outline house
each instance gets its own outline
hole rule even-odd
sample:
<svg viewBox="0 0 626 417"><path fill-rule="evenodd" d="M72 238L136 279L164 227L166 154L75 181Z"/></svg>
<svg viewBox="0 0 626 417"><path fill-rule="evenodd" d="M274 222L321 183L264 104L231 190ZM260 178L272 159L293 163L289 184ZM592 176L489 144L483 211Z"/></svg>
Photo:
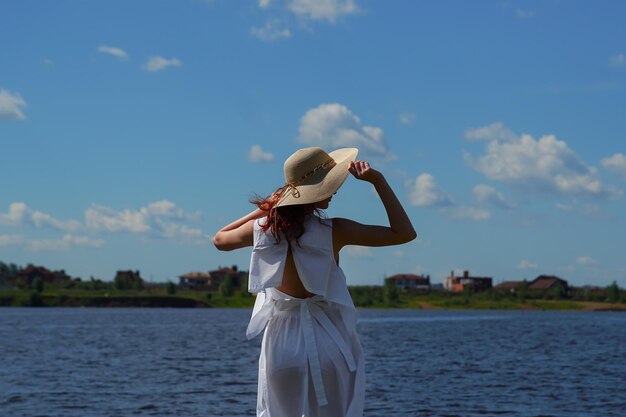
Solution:
<svg viewBox="0 0 626 417"><path fill-rule="evenodd" d="M18 271L14 280L17 285L23 287L30 287L34 281L38 279L47 284L55 284L64 283L72 281L72 277L66 274L64 270L52 271L44 267L30 264Z"/></svg>
<svg viewBox="0 0 626 417"><path fill-rule="evenodd" d="M227 275L232 279L232 284L234 288L240 288L246 281L249 273L244 271L239 271L237 265L234 265L230 267L219 267L215 270L204 272L192 272L179 276L179 287L182 289L199 290L216 291Z"/></svg>
<svg viewBox="0 0 626 417"><path fill-rule="evenodd" d="M540 275L534 280L530 282L528 288L531 290L547 290L554 289L560 286L566 290L569 288L567 281L558 277L549 275Z"/></svg>
<svg viewBox="0 0 626 417"><path fill-rule="evenodd" d="M205 290L209 289L211 281L211 276L209 272L191 272L179 276L179 286L181 289L200 290Z"/></svg>
<svg viewBox="0 0 626 417"><path fill-rule="evenodd" d="M385 278L385 282L392 282L397 288L405 290L414 292L427 293L430 291L430 275L425 276L421 275L409 274L397 274L390 277Z"/></svg>
<svg viewBox="0 0 626 417"><path fill-rule="evenodd" d="M528 284L528 282L524 280L525 281L504 281L494 287L494 289L503 292L508 292L512 294L514 294L520 290L523 286Z"/></svg>
<svg viewBox="0 0 626 417"><path fill-rule="evenodd" d="M469 275L469 271L465 270L462 276L456 276L452 270L450 275L444 279L444 288L448 291L457 293L466 290L477 292L486 290L492 288L492 277L474 277Z"/></svg>

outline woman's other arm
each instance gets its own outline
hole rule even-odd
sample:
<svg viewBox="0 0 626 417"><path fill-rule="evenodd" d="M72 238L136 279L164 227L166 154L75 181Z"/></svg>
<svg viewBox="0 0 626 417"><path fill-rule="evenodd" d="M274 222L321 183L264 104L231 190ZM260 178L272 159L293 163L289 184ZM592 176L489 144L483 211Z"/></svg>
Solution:
<svg viewBox="0 0 626 417"><path fill-rule="evenodd" d="M369 163L362 161L352 162L349 168L350 173L356 178L371 183L375 188L385 208L390 226L365 225L348 219L338 218L333 219L333 238L336 251L347 245L376 246L386 246L402 244L415 239L417 235L404 209L386 180L382 173L370 167Z"/></svg>
<svg viewBox="0 0 626 417"><path fill-rule="evenodd" d="M225 226L217 232L213 238L213 243L218 250L227 251L253 245L253 224L256 219L267 216L267 212L257 209L235 221Z"/></svg>

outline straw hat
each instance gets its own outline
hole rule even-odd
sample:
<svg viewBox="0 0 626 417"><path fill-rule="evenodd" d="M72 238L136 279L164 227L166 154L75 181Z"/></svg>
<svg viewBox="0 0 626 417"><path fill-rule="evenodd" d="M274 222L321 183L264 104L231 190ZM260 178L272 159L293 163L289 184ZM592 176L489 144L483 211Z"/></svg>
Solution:
<svg viewBox="0 0 626 417"><path fill-rule="evenodd" d="M286 184L279 201L274 207L315 203L331 197L341 186L349 174L348 168L351 161L354 161L358 153L358 148L343 148L327 153L322 149L317 147L301 148L290 156L284 163L284 172Z"/></svg>

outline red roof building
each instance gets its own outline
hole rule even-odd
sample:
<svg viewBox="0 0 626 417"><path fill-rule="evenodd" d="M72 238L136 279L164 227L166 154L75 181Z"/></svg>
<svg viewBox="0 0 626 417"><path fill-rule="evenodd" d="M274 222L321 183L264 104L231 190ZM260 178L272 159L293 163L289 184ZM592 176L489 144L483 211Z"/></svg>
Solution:
<svg viewBox="0 0 626 417"><path fill-rule="evenodd" d="M392 282L398 288L403 289L409 291L426 292L430 291L430 275L422 276L424 275L406 274L397 274L390 277L385 278L385 282Z"/></svg>

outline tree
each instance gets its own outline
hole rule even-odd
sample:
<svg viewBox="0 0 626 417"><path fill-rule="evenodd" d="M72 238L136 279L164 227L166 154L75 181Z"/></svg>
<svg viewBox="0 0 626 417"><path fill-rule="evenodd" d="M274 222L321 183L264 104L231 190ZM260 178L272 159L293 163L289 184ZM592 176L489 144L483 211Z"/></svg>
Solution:
<svg viewBox="0 0 626 417"><path fill-rule="evenodd" d="M231 297L234 293L234 285L232 277L228 274L226 274L223 279L223 280L220 284L218 289L220 294L225 297Z"/></svg>
<svg viewBox="0 0 626 417"><path fill-rule="evenodd" d="M114 279L115 288L119 290L141 290L144 286L144 282L140 275L139 271L117 271L116 275Z"/></svg>
<svg viewBox="0 0 626 417"><path fill-rule="evenodd" d="M620 289L615 280L613 283L606 288L606 301L611 303L615 303L619 300L620 296Z"/></svg>
<svg viewBox="0 0 626 417"><path fill-rule="evenodd" d="M176 285L170 281L168 281L165 285L166 293L170 295L174 295L176 293L177 289Z"/></svg>
<svg viewBox="0 0 626 417"><path fill-rule="evenodd" d="M395 284L392 280L385 280L384 291L383 298L384 296L384 302L389 305L394 303L398 301L399 297L399 293L398 289Z"/></svg>
<svg viewBox="0 0 626 417"><path fill-rule="evenodd" d="M40 293L42 292L44 287L44 283L42 278L38 276L33 281L32 286L36 293Z"/></svg>

